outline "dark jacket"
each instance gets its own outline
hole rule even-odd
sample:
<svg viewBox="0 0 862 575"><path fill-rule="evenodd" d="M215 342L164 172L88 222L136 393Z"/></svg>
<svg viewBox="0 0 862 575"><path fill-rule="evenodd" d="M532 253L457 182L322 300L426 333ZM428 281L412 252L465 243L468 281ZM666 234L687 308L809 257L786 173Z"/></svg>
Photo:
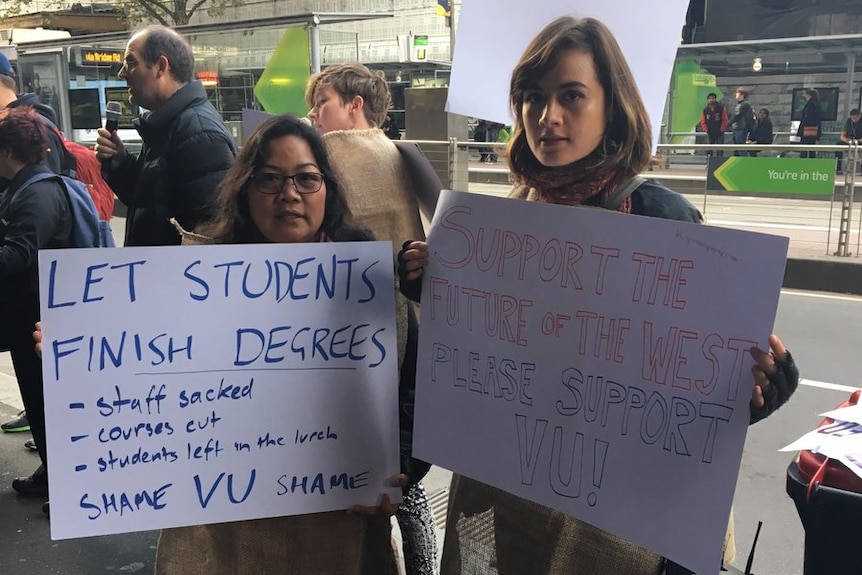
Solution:
<svg viewBox="0 0 862 575"><path fill-rule="evenodd" d="M39 249L68 247L71 230L71 217L65 191L56 179L42 180L23 189L19 189L24 182L37 173L50 171L43 163L24 167L12 180L7 191L0 200L0 321L8 320L7 311L24 306L38 308L37 256Z"/></svg>
<svg viewBox="0 0 862 575"><path fill-rule="evenodd" d="M796 135L800 138L800 143L813 144L821 137L821 114L819 102L816 98L810 98L803 107L802 114ZM812 138L803 136L805 126L813 126L817 128L817 136Z"/></svg>
<svg viewBox="0 0 862 575"><path fill-rule="evenodd" d="M726 129L728 122L728 118L726 109L723 104L716 102L712 109L707 105L703 110L700 123L702 131L710 135L715 135L722 134Z"/></svg>
<svg viewBox="0 0 862 575"><path fill-rule="evenodd" d="M209 102L200 81L194 81L179 89L161 108L133 121L144 143L139 155L127 154L120 167L109 172L106 179L118 197L128 208L126 227L125 246L179 245L181 238L169 221L174 216L185 229L193 229L214 214L216 189L236 156L236 148L232 138L217 112Z"/></svg>
<svg viewBox="0 0 862 575"><path fill-rule="evenodd" d="M853 122L852 118L848 117L845 122L844 126L841 133L847 140L862 140L862 117L858 122ZM843 141L838 143L844 143Z"/></svg>
<svg viewBox="0 0 862 575"><path fill-rule="evenodd" d="M634 191L631 197L632 201L632 214L687 222L700 223L704 220L699 210L680 194L671 190L655 180L649 179Z"/></svg>
<svg viewBox="0 0 862 575"><path fill-rule="evenodd" d="M773 127L772 121L768 116L758 122L757 126L754 131L750 135L750 140L758 144L772 144L774 140Z"/></svg>
<svg viewBox="0 0 862 575"><path fill-rule="evenodd" d="M753 130L755 126L755 122L753 110L751 106L746 100L738 102L733 115L730 121L731 123L732 130L737 131L745 131L747 133Z"/></svg>
<svg viewBox="0 0 862 575"><path fill-rule="evenodd" d="M57 118L53 108L41 103L35 95L31 93L26 93L18 96L18 99L8 104L6 108L26 107L28 106L34 108L41 116L49 121L52 125L57 126ZM62 153L63 145L59 137L56 132L48 128L49 146L45 163L51 172L59 174L62 168L62 163L63 157ZM7 188L9 181L4 178L0 177L0 191Z"/></svg>

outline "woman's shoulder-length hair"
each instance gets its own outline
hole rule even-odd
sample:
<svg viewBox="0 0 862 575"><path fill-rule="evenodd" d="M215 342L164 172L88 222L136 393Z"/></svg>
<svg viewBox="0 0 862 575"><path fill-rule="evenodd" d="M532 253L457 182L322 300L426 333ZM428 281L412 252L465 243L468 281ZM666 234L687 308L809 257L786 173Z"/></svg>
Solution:
<svg viewBox="0 0 862 575"><path fill-rule="evenodd" d="M350 241L356 239L358 227L352 224L350 212L342 190L333 172L323 140L313 128L292 115L281 115L269 118L254 130L242 147L234 163L225 176L218 188L216 216L210 221L198 227L194 232L209 237L221 243L243 243L255 241L263 241L250 216L248 197L248 184L251 178L267 161L271 142L282 137L295 136L308 143L320 172L324 175L326 187L325 210L321 228L327 237L335 241Z"/></svg>
<svg viewBox="0 0 862 575"><path fill-rule="evenodd" d="M545 74L555 67L564 53L571 50L582 51L591 55L596 73L605 93L605 135L593 155L598 170L609 171L621 170L639 172L648 166L651 156L651 128L645 107L630 68L614 36L601 21L591 18L578 18L566 16L555 19L549 24L530 42L513 71L510 84L510 103L515 122L509 148L510 168L517 178L542 167L527 144L522 115L525 91L537 85Z"/></svg>

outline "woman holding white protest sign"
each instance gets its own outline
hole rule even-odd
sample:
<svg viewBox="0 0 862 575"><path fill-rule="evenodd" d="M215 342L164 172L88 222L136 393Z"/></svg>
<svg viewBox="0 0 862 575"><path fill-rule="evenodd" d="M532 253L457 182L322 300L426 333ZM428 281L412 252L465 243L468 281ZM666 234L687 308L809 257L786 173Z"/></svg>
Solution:
<svg viewBox="0 0 862 575"><path fill-rule="evenodd" d="M702 218L697 209L681 196L658 183L638 177L650 162L651 130L645 107L621 50L607 27L595 19L564 17L551 22L531 41L513 72L510 87L510 102L515 122L508 149L509 166L516 184L509 197L568 206L593 206L624 213L698 223ZM500 575L570 573L638 575L687 572L653 553L568 516L471 479L456 475L453 479L442 565L443 575L468 573L481 575L494 572ZM778 337L770 337L770 351L750 350L755 362L750 422L764 418L784 403L796 388L799 373ZM429 257L425 242L407 241L398 256L403 292L418 300L420 279ZM463 532L492 533L493 548L489 558L483 545L462 545Z"/></svg>
<svg viewBox="0 0 862 575"><path fill-rule="evenodd" d="M373 239L371 233L353 223L342 190L333 174L322 139L311 127L290 116L276 116L265 121L249 138L220 186L217 218L197 228L194 234L184 232L183 244L206 243L295 243L365 241ZM162 531L157 552L156 573L178 575L253 573L303 574L308 573L341 573L351 575L376 575L393 573L394 561L390 539L390 517L397 509L385 494L379 507L357 507L351 510L168 529ZM420 479L425 470L414 466L409 454L412 407L401 401L402 442L401 473L393 479L392 486L406 487ZM400 385L409 387L414 383L416 323L414 318L407 333L398 335L406 339ZM398 312L413 316L410 306Z"/></svg>

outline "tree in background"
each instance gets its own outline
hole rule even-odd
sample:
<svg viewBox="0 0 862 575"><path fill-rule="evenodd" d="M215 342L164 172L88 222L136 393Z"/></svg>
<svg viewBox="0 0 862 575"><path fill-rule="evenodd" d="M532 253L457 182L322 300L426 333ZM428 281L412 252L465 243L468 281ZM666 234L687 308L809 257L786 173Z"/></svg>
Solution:
<svg viewBox="0 0 862 575"><path fill-rule="evenodd" d="M245 0L106 0L88 5L59 0L14 0L12 1L0 1L0 18L4 18L41 11L73 10L79 12L97 12L112 8L125 13L129 24L152 21L168 26L178 26L188 24L194 14L202 9L212 17L222 16L228 7L242 6Z"/></svg>

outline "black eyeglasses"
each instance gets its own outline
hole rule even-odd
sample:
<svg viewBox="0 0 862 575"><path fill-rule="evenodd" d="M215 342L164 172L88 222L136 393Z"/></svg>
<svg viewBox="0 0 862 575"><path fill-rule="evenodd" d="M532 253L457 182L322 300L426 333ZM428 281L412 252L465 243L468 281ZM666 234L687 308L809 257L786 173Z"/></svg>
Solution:
<svg viewBox="0 0 862 575"><path fill-rule="evenodd" d="M312 194L318 192L324 183L325 177L322 173L310 172L306 172L288 175L272 172L258 172L250 177L257 191L264 194L275 195L282 193L288 180L291 180L296 190L300 194Z"/></svg>

